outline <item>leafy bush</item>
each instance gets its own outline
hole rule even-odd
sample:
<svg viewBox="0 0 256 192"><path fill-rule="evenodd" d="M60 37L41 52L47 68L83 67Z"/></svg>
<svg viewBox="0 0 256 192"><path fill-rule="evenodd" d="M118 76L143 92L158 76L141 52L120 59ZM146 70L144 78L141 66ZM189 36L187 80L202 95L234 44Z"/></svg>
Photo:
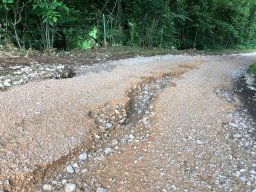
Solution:
<svg viewBox="0 0 256 192"><path fill-rule="evenodd" d="M174 47L180 50L195 48L198 50L213 49L227 49L232 48L249 49L256 48L256 4L255 0L147 0L107 0L103 1L97 0L76 0L72 1L68 0L0 0L0 45L3 45L6 39L16 46L20 48L46 49L55 47L61 50L70 50L78 48L86 49L91 47L96 44L101 45L105 34L107 43L112 47L121 46L127 46L149 48L165 48L169 49ZM105 19L104 23L106 28L105 33L103 29L103 14ZM94 35L88 34L94 29Z"/></svg>
<svg viewBox="0 0 256 192"><path fill-rule="evenodd" d="M256 63L255 63L249 66L249 72L255 76L256 76Z"/></svg>

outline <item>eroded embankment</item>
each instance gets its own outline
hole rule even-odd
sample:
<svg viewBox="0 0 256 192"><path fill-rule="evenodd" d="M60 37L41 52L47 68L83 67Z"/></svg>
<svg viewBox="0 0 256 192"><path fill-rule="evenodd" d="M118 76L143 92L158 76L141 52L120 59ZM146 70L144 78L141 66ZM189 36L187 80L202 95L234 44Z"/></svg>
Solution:
<svg viewBox="0 0 256 192"><path fill-rule="evenodd" d="M66 65L58 64L53 65L55 64L49 65L36 63L34 64L22 65L18 65L6 67L2 67L0 63L0 91L3 91L8 89L14 86L22 85L31 82L36 81L40 81L48 79L60 79L71 78L75 76L76 75L75 70L74 68Z"/></svg>
<svg viewBox="0 0 256 192"><path fill-rule="evenodd" d="M177 77L187 71L186 67L182 67L175 72L162 74L158 74L155 76L143 77L139 83L126 92L127 100L123 102L108 102L104 105L93 108L88 115L95 121L95 127L92 127L88 141L88 138L68 154L49 164L41 165L31 173L22 176L18 175L10 178L4 183L4 190L9 191L19 191L22 189L29 191L33 191L33 186L44 178L49 176L58 170L60 170L72 159L77 158L82 151L87 151L87 153L96 152L104 146L110 136L114 134L117 135L122 132L122 134L129 133L129 127L135 127L139 124L145 127L149 126L149 119L154 116L153 107L153 103L159 92L168 86L172 85L173 78Z"/></svg>

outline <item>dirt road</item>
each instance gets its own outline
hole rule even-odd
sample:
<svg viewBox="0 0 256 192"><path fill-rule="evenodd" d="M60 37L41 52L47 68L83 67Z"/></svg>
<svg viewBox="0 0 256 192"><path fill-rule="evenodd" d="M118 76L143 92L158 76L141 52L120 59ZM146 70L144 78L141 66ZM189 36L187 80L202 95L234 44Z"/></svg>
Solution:
<svg viewBox="0 0 256 192"><path fill-rule="evenodd" d="M212 56L159 56L148 58L137 58L108 63L109 67L104 67L104 71L87 70L82 69L77 73L81 75L70 79L35 82L13 88L4 92L0 92L0 190L7 191L95 191L99 192L112 191L244 191L256 191L256 164L255 123L250 115L243 106L232 84L243 75L242 69L256 59L256 55L252 54L242 55Z"/></svg>

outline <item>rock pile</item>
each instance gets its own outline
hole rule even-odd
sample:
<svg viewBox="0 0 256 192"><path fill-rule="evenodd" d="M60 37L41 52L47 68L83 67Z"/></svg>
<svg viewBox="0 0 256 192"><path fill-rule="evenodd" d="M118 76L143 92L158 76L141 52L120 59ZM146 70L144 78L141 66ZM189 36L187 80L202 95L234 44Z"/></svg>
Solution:
<svg viewBox="0 0 256 192"><path fill-rule="evenodd" d="M5 68L0 66L0 90L4 90L16 85L20 85L33 81L37 81L45 79L57 79L70 78L74 76L75 75L74 70L72 67L65 65L60 64L56 65L34 64L32 65L20 65L7 67Z"/></svg>
<svg viewBox="0 0 256 192"><path fill-rule="evenodd" d="M105 106L90 113L90 115L96 122L99 126L99 128L103 130L104 131L110 129L114 127L118 127L123 124L124 124L127 118L127 112L125 108L126 107L119 104L106 104Z"/></svg>

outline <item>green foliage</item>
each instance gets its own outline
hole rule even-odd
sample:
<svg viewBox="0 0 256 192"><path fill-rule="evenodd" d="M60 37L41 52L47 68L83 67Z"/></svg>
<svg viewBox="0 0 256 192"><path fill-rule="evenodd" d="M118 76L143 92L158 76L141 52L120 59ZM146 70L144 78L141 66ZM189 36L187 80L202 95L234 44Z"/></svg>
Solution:
<svg viewBox="0 0 256 192"><path fill-rule="evenodd" d="M256 4L255 0L147 0L77 0L72 1L66 0L0 0L0 45L7 40L21 47L40 49L55 47L68 50L75 48L89 48L93 45L101 46L103 41L103 32L102 15L104 14L106 18L106 33L108 44L113 47L118 46L125 46L155 48L153 47L167 48L188 49L192 48L201 49L226 49L235 47L246 48L254 48L256 44Z"/></svg>
<svg viewBox="0 0 256 192"><path fill-rule="evenodd" d="M255 76L256 78L256 63L255 63L249 66L249 72Z"/></svg>
<svg viewBox="0 0 256 192"><path fill-rule="evenodd" d="M255 63L249 66L249 72L253 77L254 75L254 84L256 88L256 63Z"/></svg>
<svg viewBox="0 0 256 192"><path fill-rule="evenodd" d="M69 11L69 9L63 2L56 0L50 1L52 0L38 0L33 3L33 10L38 16L42 18L43 22L43 23L47 23L51 25L52 26L56 23L61 16L61 11L63 11L63 10L67 12Z"/></svg>
<svg viewBox="0 0 256 192"><path fill-rule="evenodd" d="M2 0L2 6L0 3L0 8L4 8L6 10L10 10L10 4L14 3L14 1L12 0Z"/></svg>

